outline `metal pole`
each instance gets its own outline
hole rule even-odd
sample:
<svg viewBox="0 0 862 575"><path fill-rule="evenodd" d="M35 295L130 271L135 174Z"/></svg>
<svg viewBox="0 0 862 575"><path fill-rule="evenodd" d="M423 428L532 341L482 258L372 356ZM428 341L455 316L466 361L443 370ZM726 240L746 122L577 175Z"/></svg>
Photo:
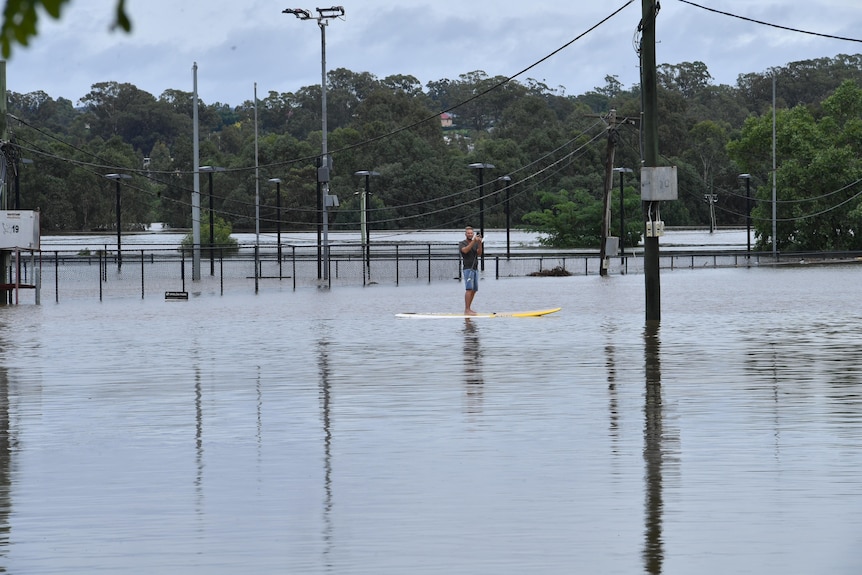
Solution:
<svg viewBox="0 0 862 575"><path fill-rule="evenodd" d="M321 85L322 107L322 150L321 154L323 167L323 172L318 173L324 175L326 179L322 182L323 200L323 209L322 213L323 223L324 280L328 280L330 271L330 255L328 241L328 207L329 185L329 169L327 139L327 102L326 79L325 32L328 22L322 18L318 18L318 23L321 33Z"/></svg>
<svg viewBox="0 0 862 575"><path fill-rule="evenodd" d="M479 188L479 197L480 219L480 233L484 239L485 232L484 227L484 183L483 178L484 168L480 168L478 172Z"/></svg>
<svg viewBox="0 0 862 575"><path fill-rule="evenodd" d="M775 155L775 72L773 69L772 74L772 257L778 262L778 212L777 183L778 174L776 166Z"/></svg>
<svg viewBox="0 0 862 575"><path fill-rule="evenodd" d="M510 257L510 230L511 224L510 201L510 190L512 178L508 175L503 175L497 180L502 181L505 187L505 197L504 210L506 217L506 252L507 258Z"/></svg>
<svg viewBox="0 0 862 575"><path fill-rule="evenodd" d="M192 281L200 281L200 258L201 254L200 227L200 204L199 149L199 117L197 83L197 65L195 61L193 68L193 189L191 197L192 201L192 236L193 240L192 267Z"/></svg>
<svg viewBox="0 0 862 575"><path fill-rule="evenodd" d="M19 160L16 154L15 161L15 201L14 210L20 210L20 173Z"/></svg>
<svg viewBox="0 0 862 575"><path fill-rule="evenodd" d="M345 13L343 6L333 6L329 8L315 8L319 15L314 19L308 9L286 9L281 12L291 14L302 20L316 19L321 32L321 93L322 115L322 146L320 166L318 168L318 192L319 214L321 215L323 231L323 272L324 279L329 279L328 215L327 211L328 205L330 171L330 164L328 160L327 139L327 111L325 37L325 29L328 24L328 19L343 17ZM318 230L318 254L320 253L320 224ZM318 279L320 276L320 254L318 256Z"/></svg>
<svg viewBox="0 0 862 575"><path fill-rule="evenodd" d="M117 237L117 255L118 271L120 271L122 266L121 227L121 180L126 179L131 179L131 176L127 174L114 173L112 174L108 174L104 177L116 181L116 203Z"/></svg>
<svg viewBox="0 0 862 575"><path fill-rule="evenodd" d="M117 253L118 271L121 271L122 262L121 239L121 200L120 179L116 179L116 207L117 229Z"/></svg>
<svg viewBox="0 0 862 575"><path fill-rule="evenodd" d="M751 240L751 206L750 183L750 177L746 179L746 194L747 202L746 200L747 212L746 222L747 236L747 258L751 259L750 258L751 246L750 238Z"/></svg>
<svg viewBox="0 0 862 575"><path fill-rule="evenodd" d="M282 279L282 256L281 233L281 225L282 213L280 188L281 178L272 178L267 181L276 184L276 200L277 216L276 220L277 234L277 255L279 270L279 279Z"/></svg>
<svg viewBox="0 0 862 575"><path fill-rule="evenodd" d="M368 276L370 281L370 227L367 220L367 205L370 194L370 172L365 175L365 191L362 204L363 218L365 226L366 263L368 271Z"/></svg>
<svg viewBox="0 0 862 575"><path fill-rule="evenodd" d="M210 266L211 276L214 276L214 229L214 211L213 188L213 173L211 170L208 174L209 186L209 246Z"/></svg>
<svg viewBox="0 0 862 575"><path fill-rule="evenodd" d="M625 245L625 221L624 198L624 173L621 169L619 173L620 175L620 255L624 257L625 253L624 247Z"/></svg>
<svg viewBox="0 0 862 575"><path fill-rule="evenodd" d="M483 174L485 169L488 168L493 169L495 165L487 163L473 163L468 166L472 169L478 170L479 194L480 224L480 234L484 240L485 231L484 230L484 181ZM485 260L483 251L482 257L480 255L481 270L484 271Z"/></svg>
<svg viewBox="0 0 862 575"><path fill-rule="evenodd" d="M510 255L510 231L511 223L510 200L510 187L507 182L506 191L505 207L506 211L506 245L507 257L511 256Z"/></svg>
<svg viewBox="0 0 862 575"><path fill-rule="evenodd" d="M281 266L282 255L281 236L281 202L280 185L280 181L276 182L277 188L277 230L277 256Z"/></svg>

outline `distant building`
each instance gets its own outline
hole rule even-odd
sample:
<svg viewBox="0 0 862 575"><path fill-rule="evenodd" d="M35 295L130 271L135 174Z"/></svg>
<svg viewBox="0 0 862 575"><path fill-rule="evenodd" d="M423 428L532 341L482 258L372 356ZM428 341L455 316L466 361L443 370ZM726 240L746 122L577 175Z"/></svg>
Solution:
<svg viewBox="0 0 862 575"><path fill-rule="evenodd" d="M453 119L451 115L445 112L440 114L441 126L444 128L448 128L452 127L453 123Z"/></svg>

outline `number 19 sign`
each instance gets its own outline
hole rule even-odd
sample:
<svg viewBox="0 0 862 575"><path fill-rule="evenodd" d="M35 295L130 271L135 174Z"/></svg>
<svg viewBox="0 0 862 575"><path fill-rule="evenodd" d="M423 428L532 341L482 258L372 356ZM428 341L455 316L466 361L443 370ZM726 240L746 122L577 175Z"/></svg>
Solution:
<svg viewBox="0 0 862 575"><path fill-rule="evenodd" d="M0 249L11 249L15 248L28 249L40 249L40 242L39 211L12 211L0 210Z"/></svg>

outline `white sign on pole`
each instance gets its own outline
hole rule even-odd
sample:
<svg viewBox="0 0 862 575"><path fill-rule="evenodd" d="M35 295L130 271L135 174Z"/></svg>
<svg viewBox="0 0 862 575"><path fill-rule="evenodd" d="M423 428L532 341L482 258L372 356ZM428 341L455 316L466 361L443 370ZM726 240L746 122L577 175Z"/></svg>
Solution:
<svg viewBox="0 0 862 575"><path fill-rule="evenodd" d="M10 249L14 248L29 249L40 249L40 234L39 211L12 211L0 210L0 249Z"/></svg>

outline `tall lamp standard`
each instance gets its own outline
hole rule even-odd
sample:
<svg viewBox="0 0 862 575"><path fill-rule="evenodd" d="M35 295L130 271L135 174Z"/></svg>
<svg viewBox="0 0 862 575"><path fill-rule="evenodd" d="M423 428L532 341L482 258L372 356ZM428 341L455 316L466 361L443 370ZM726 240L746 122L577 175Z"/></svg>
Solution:
<svg viewBox="0 0 862 575"><path fill-rule="evenodd" d="M16 154L16 158L15 162L16 166L15 175L15 210L20 210L20 176L19 159ZM20 163L26 165L33 164L33 160L28 158L20 158Z"/></svg>
<svg viewBox="0 0 862 575"><path fill-rule="evenodd" d="M280 185L282 181L280 178L272 178L267 181L276 184L276 201L277 215L276 219L277 237L277 256L279 263L279 269L281 270L282 253L281 238L281 200Z"/></svg>
<svg viewBox="0 0 862 575"><path fill-rule="evenodd" d="M478 175L479 189L480 230L480 234L484 240L485 231L484 230L484 180L483 175L485 169L492 169L496 167L492 164L488 163L470 163L469 168L477 170ZM484 271L484 250L481 259L481 270Z"/></svg>
<svg viewBox="0 0 862 575"><path fill-rule="evenodd" d="M624 175L627 173L633 173L632 169L619 167L621 168L614 168L612 172L618 172L620 175L620 240L619 238L620 246L620 255L624 257L625 233L625 223L624 194Z"/></svg>
<svg viewBox="0 0 862 575"><path fill-rule="evenodd" d="M320 165L318 169L319 198L322 216L323 238L324 279L329 280L328 214L327 210L330 201L329 194L329 186L331 166L331 161L328 154L327 143L327 103L326 80L326 54L325 31L329 19L345 16L345 9L341 6L334 6L327 8L315 8L319 16L313 17L308 9L286 9L281 13L292 14L301 20L316 20L321 32L321 89L322 119L322 145ZM322 203L320 200L322 194Z"/></svg>
<svg viewBox="0 0 862 575"><path fill-rule="evenodd" d="M751 177L749 173L739 174L739 179L744 179L746 182L746 220L747 242L747 259L750 259L750 255L751 247L750 243L751 231L751 206L750 183Z"/></svg>
<svg viewBox="0 0 862 575"><path fill-rule="evenodd" d="M510 200L510 192L511 186L510 184L512 179L509 175L505 175L498 178L498 181L503 182L505 189L505 200L504 209L506 217L506 252L507 258L510 257L510 231L511 223Z"/></svg>
<svg viewBox="0 0 862 575"><path fill-rule="evenodd" d="M118 271L121 271L122 262L121 239L121 180L128 180L132 178L129 174L116 173L115 173L105 175L105 177L116 181L116 212L117 234L117 257Z"/></svg>
<svg viewBox="0 0 862 575"><path fill-rule="evenodd" d="M379 172L366 170L354 172L356 176L364 176L365 180L365 184L364 191L361 195L361 229L362 241L365 247L365 251L366 267L368 271L368 276L370 280L370 227L367 220L367 209L370 193L370 178L373 176L380 176Z"/></svg>
<svg viewBox="0 0 862 575"><path fill-rule="evenodd" d="M213 172L224 172L226 168L213 166L201 166L199 169L200 172L208 173L209 195L209 243L211 276L214 276L214 251L215 247L214 230L214 216L213 193Z"/></svg>

